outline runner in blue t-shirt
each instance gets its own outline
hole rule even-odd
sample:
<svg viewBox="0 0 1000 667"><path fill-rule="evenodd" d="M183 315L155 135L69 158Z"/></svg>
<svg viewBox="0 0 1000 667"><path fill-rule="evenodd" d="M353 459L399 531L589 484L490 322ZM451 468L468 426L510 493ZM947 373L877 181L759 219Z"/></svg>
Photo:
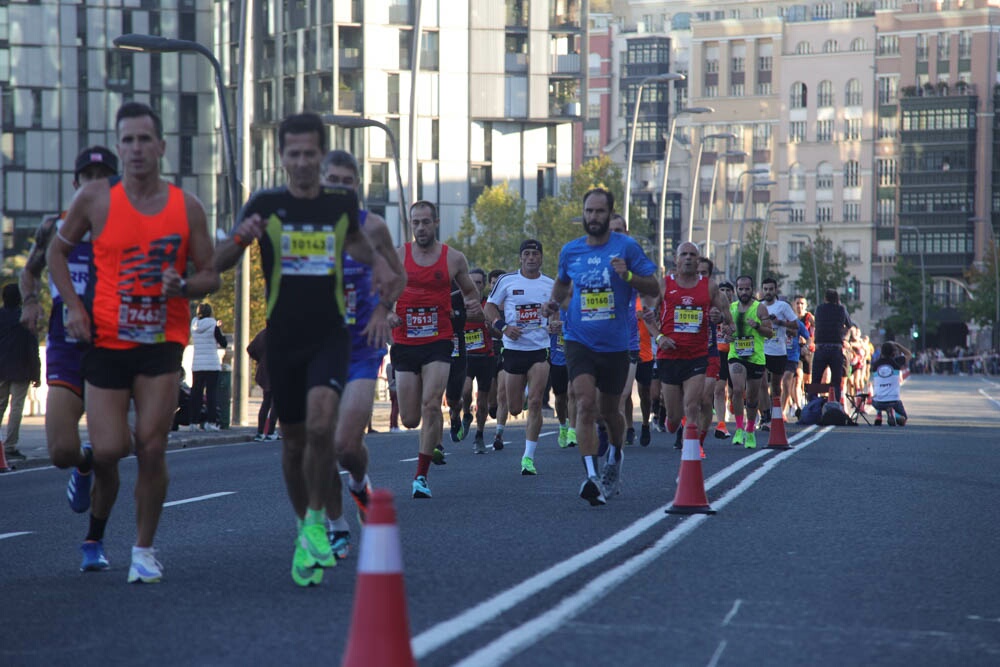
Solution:
<svg viewBox="0 0 1000 667"><path fill-rule="evenodd" d="M629 364L628 310L634 307L633 288L643 295L654 297L659 296L659 286L655 275L655 267L635 240L609 229L615 199L610 192L597 188L587 192L583 199L585 236L565 244L560 253L557 276L549 303L545 307L545 316L555 315L562 304L567 310L564 334L568 373L577 404L578 440L587 475L579 494L592 505L605 505L607 495L618 492L625 421L619 409L619 400L625 385ZM598 461L595 423L599 412L608 424L611 442L608 461L602 478L598 478Z"/></svg>

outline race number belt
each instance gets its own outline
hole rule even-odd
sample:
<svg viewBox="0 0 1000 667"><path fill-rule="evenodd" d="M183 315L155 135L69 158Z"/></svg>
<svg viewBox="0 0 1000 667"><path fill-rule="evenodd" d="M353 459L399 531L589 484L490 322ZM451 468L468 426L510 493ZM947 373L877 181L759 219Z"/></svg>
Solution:
<svg viewBox="0 0 1000 667"><path fill-rule="evenodd" d="M698 333L703 319L703 311L700 307L684 306L676 306L674 312L674 333Z"/></svg>
<svg viewBox="0 0 1000 667"><path fill-rule="evenodd" d="M336 238L332 226L324 226L318 229L295 229L284 225L281 234L281 263L283 275L298 276L326 276L333 275L337 266L337 255Z"/></svg>
<svg viewBox="0 0 1000 667"><path fill-rule="evenodd" d="M515 306L516 316L516 326L524 330L532 330L540 328L542 324L541 311L541 304L520 304Z"/></svg>
<svg viewBox="0 0 1000 667"><path fill-rule="evenodd" d="M352 284L347 284L345 287L345 308L346 306L345 320L347 325L355 325L357 322L357 292L356 287Z"/></svg>
<svg viewBox="0 0 1000 667"><path fill-rule="evenodd" d="M475 329L464 332L466 344L466 350L470 353L485 350L485 337L482 329Z"/></svg>
<svg viewBox="0 0 1000 667"><path fill-rule="evenodd" d="M405 317L406 334L407 338L428 338L438 336L438 310L435 305L434 307L418 308L410 307L406 308Z"/></svg>
<svg viewBox="0 0 1000 667"><path fill-rule="evenodd" d="M733 339L733 345L735 345L736 353L738 357L749 357L753 355L754 349L754 337L738 337Z"/></svg>
<svg viewBox="0 0 1000 667"><path fill-rule="evenodd" d="M594 321L615 319L614 292L609 288L582 288L580 300L581 304L581 321Z"/></svg>
<svg viewBox="0 0 1000 667"><path fill-rule="evenodd" d="M143 344L150 344L166 342L165 327L167 311L166 297L158 296L141 296L121 295L121 302L119 307L118 328L118 339Z"/></svg>

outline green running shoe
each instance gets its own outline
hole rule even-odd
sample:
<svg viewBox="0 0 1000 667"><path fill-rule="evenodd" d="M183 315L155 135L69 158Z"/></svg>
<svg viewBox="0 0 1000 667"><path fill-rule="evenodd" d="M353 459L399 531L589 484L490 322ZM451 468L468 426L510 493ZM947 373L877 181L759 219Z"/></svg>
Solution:
<svg viewBox="0 0 1000 667"><path fill-rule="evenodd" d="M309 524L303 526L297 542L304 548L315 565L322 568L336 566L336 559L332 551L325 527L321 524Z"/></svg>
<svg viewBox="0 0 1000 667"><path fill-rule="evenodd" d="M521 474L526 476L529 475L536 475L537 473L532 458L526 456L521 459Z"/></svg>
<svg viewBox="0 0 1000 667"><path fill-rule="evenodd" d="M745 448L750 449L755 449L757 446L755 432L751 432L747 431L745 436L744 443Z"/></svg>
<svg viewBox="0 0 1000 667"><path fill-rule="evenodd" d="M446 465L446 455L440 444L432 451L432 463L436 465Z"/></svg>
<svg viewBox="0 0 1000 667"><path fill-rule="evenodd" d="M560 448L566 448L570 445L568 445L569 428L565 426L560 426L559 429L558 440L558 444Z"/></svg>
<svg viewBox="0 0 1000 667"><path fill-rule="evenodd" d="M732 445L740 445L744 444L746 432L743 428L737 428L732 437Z"/></svg>
<svg viewBox="0 0 1000 667"><path fill-rule="evenodd" d="M576 432L575 428L569 427L567 435L567 447L573 447L577 446Z"/></svg>
<svg viewBox="0 0 1000 667"><path fill-rule="evenodd" d="M317 567L314 560L310 555L308 551L302 544L301 532L300 537L296 539L291 574L294 583L299 586L304 587L321 584L323 576L323 568Z"/></svg>

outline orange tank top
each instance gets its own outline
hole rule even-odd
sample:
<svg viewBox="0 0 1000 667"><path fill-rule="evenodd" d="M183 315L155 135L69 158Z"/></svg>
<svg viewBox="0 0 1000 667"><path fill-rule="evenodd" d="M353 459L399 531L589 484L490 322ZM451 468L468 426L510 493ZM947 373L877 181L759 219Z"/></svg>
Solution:
<svg viewBox="0 0 1000 667"><path fill-rule="evenodd" d="M635 304L636 313L638 318L638 328L640 345L639 352L639 361L644 363L653 361L652 343L651 336L646 325L642 318L642 307L641 298L637 296Z"/></svg>
<svg viewBox="0 0 1000 667"><path fill-rule="evenodd" d="M184 345L188 343L190 314L187 298L167 298L162 295L162 273L171 266L181 275L185 274L188 253L189 229L183 191L170 184L167 205L154 215L142 215L132 205L127 196L122 181L111 185L109 211L104 229L93 242L94 276L92 314L95 346L108 349L129 349L143 345L169 342Z"/></svg>

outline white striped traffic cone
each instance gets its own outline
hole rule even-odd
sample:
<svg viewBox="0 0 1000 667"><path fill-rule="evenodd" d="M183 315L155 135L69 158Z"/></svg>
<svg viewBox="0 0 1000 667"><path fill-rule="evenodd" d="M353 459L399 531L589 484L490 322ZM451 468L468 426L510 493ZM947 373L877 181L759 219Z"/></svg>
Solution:
<svg viewBox="0 0 1000 667"><path fill-rule="evenodd" d="M666 512L672 514L714 514L715 510L709 505L704 485L698 433L698 427L694 424L689 424L685 426L680 469L677 488L674 501Z"/></svg>

